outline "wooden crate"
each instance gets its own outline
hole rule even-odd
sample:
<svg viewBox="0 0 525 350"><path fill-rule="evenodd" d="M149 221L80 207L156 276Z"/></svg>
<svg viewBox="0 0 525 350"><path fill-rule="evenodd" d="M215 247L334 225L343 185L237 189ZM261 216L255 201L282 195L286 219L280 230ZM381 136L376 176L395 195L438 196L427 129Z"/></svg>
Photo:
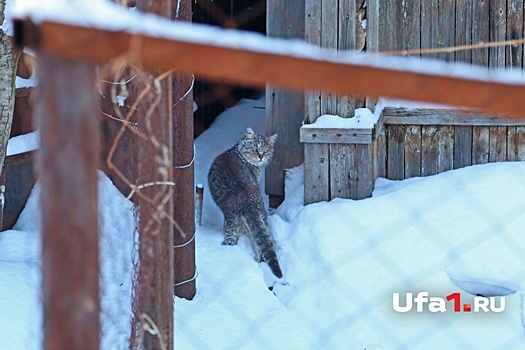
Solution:
<svg viewBox="0 0 525 350"><path fill-rule="evenodd" d="M303 126L300 131L300 137L305 149L305 178L304 203L308 204L321 201L328 201L334 198L364 199L370 197L373 189L373 183L376 179L377 171L376 165L377 145L376 137L380 131L380 127L365 129L316 128Z"/></svg>

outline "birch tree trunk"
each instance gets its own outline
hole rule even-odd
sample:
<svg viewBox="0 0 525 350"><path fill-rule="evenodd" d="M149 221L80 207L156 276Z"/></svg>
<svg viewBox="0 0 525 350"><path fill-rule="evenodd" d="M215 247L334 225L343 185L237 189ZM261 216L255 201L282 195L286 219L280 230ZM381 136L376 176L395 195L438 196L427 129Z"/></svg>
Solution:
<svg viewBox="0 0 525 350"><path fill-rule="evenodd" d="M3 29L0 29L0 173L2 172L11 128L14 109L15 97L15 84L17 64L20 54L20 50L15 49L13 45L12 38L5 33ZM5 21L5 0L0 0L0 25Z"/></svg>

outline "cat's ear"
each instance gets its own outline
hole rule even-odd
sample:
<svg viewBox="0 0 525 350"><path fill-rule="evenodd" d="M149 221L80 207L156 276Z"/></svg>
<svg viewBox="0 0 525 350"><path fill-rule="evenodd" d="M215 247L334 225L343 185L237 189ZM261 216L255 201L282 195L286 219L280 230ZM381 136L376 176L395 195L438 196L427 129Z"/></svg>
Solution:
<svg viewBox="0 0 525 350"><path fill-rule="evenodd" d="M278 135L279 134L275 134L269 137L268 138L268 142L272 145L274 145L277 139Z"/></svg>
<svg viewBox="0 0 525 350"><path fill-rule="evenodd" d="M249 127L248 127L246 131L245 138L246 139L254 139L256 136L255 132Z"/></svg>

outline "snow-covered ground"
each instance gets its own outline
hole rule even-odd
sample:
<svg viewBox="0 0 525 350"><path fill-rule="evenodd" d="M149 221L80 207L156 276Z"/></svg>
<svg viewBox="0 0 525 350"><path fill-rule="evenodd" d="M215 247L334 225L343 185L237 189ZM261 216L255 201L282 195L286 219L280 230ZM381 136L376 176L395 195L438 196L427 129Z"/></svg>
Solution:
<svg viewBox="0 0 525 350"><path fill-rule="evenodd" d="M203 226L198 227L196 241L198 274L197 295L193 301L175 299L175 344L177 349L453 349L525 349L525 328L523 317L525 226L525 163L496 163L451 171L431 177L397 181L378 179L373 198L359 201L337 199L332 201L303 206L302 168L291 169L286 176L286 200L269 218L285 278L276 281L266 266L253 261L250 245L243 241L238 247L222 246L222 215L205 190ZM0 234L0 348L5 350L40 349L41 329L38 184L14 229ZM124 349L129 327L134 224L130 205L101 172L99 180L102 260L103 349ZM196 140L195 181L206 185L206 173L214 157L234 144L248 125L260 133L264 133L264 100L243 100L236 106L223 113L209 129ZM489 295L516 292L505 297L505 311L498 313L453 312L453 301L446 301L446 312L429 312L427 303L424 312L397 313L393 309L393 293L401 293L403 306L405 293L428 292L430 297L445 297L456 292L461 294L461 303L471 303L474 297L465 291L475 294Z"/></svg>

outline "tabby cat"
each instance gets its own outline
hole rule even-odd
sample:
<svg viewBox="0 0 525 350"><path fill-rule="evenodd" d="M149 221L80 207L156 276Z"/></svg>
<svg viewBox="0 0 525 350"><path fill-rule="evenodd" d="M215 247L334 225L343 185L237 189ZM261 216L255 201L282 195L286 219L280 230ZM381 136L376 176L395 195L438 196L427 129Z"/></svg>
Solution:
<svg viewBox="0 0 525 350"><path fill-rule="evenodd" d="M222 244L229 245L236 245L240 235L245 234L250 238L257 260L266 262L275 276L279 278L283 276L276 254L273 240L268 227L268 218L258 184L258 180L263 167L269 163L272 157L277 134L267 137L256 135L252 129L248 128L245 135L235 146L218 156L214 161L208 174L208 181L211 194L215 202L224 214L224 230L225 238Z"/></svg>

